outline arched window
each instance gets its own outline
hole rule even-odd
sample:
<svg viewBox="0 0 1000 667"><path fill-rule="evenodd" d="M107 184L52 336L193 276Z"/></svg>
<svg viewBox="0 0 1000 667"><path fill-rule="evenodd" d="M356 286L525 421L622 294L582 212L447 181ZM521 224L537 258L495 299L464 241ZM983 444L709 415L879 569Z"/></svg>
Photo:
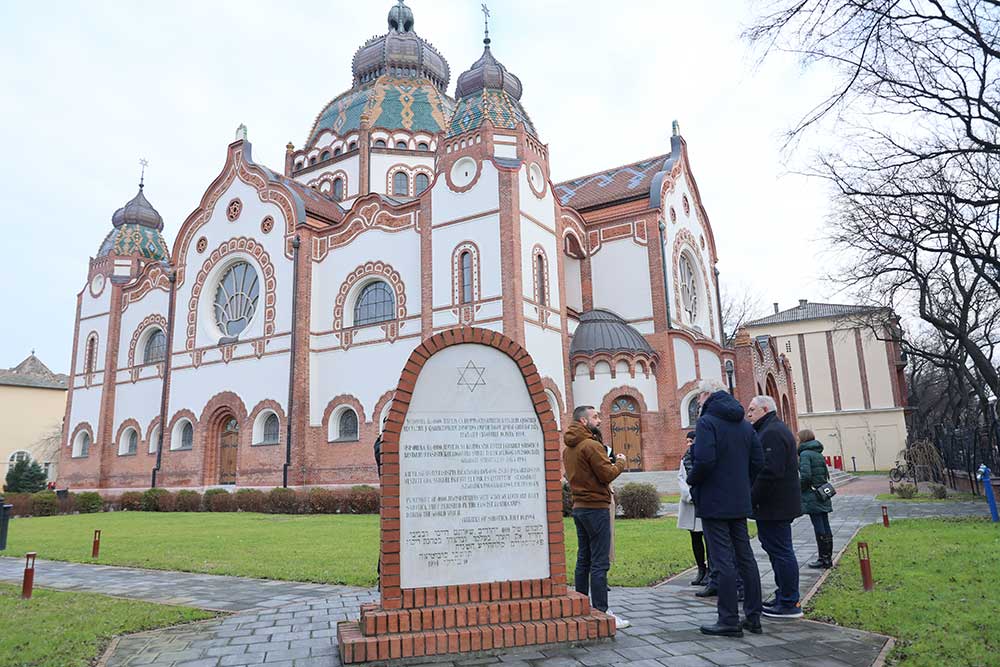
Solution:
<svg viewBox="0 0 1000 667"><path fill-rule="evenodd" d="M296 161L294 166L295 170L300 170L303 168L304 164L302 161Z"/></svg>
<svg viewBox="0 0 1000 667"><path fill-rule="evenodd" d="M216 321L223 335L233 337L243 332L249 324L255 312L259 294L259 286L257 273L249 263L242 261L234 264L225 272L216 289L214 308Z"/></svg>
<svg viewBox="0 0 1000 667"><path fill-rule="evenodd" d="M356 150L357 146L357 145L356 141L351 141L348 146L348 150L351 151Z"/></svg>
<svg viewBox="0 0 1000 667"><path fill-rule="evenodd" d="M149 364L159 362L164 360L166 355L166 337L162 329L157 328L147 338L144 348L143 360L145 364Z"/></svg>
<svg viewBox="0 0 1000 667"><path fill-rule="evenodd" d="M546 280L545 261L543 256L540 253L535 256L537 281L536 296L537 301L540 305L544 306L548 305L546 297Z"/></svg>
<svg viewBox="0 0 1000 667"><path fill-rule="evenodd" d="M161 432L159 427L155 427L151 433L148 444L148 453L152 454L156 453L160 445L161 436Z"/></svg>
<svg viewBox="0 0 1000 667"><path fill-rule="evenodd" d="M119 444L119 455L132 455L137 453L138 439L138 433L135 429L130 427L122 434L120 443Z"/></svg>
<svg viewBox="0 0 1000 667"><path fill-rule="evenodd" d="M82 457L87 457L89 454L89 448L91 440L90 434L84 431L80 433L78 440L79 444L77 456Z"/></svg>
<svg viewBox="0 0 1000 667"><path fill-rule="evenodd" d="M407 142L405 141L397 141L395 146L397 149L406 150L407 148Z"/></svg>
<svg viewBox="0 0 1000 667"><path fill-rule="evenodd" d="M358 418L354 411L350 409L346 409L341 414L338 421L338 439L351 441L358 440L359 435L358 426Z"/></svg>
<svg viewBox="0 0 1000 667"><path fill-rule="evenodd" d="M700 417L701 407L699 403L697 395L692 395L688 401L687 408L688 426L692 428L696 425L698 418Z"/></svg>
<svg viewBox="0 0 1000 667"><path fill-rule="evenodd" d="M684 313L688 320L688 324L694 324L697 320L699 313L699 297L697 285L697 274L688 255L685 253L680 256L678 270L679 268L681 302Z"/></svg>
<svg viewBox="0 0 1000 667"><path fill-rule="evenodd" d="M279 441L279 421L277 415L271 412L264 421L262 443L265 444L277 444Z"/></svg>
<svg viewBox="0 0 1000 667"><path fill-rule="evenodd" d="M360 326L395 319L395 302L393 294L388 284L382 281L374 281L363 288L357 299L354 314L354 326Z"/></svg>
<svg viewBox="0 0 1000 667"><path fill-rule="evenodd" d="M613 403L611 409L613 413L623 412L638 413L638 409L635 401L629 397L618 397Z"/></svg>
<svg viewBox="0 0 1000 667"><path fill-rule="evenodd" d="M473 299L473 277L472 252L467 250L461 253L460 262L460 276L461 282L460 286L461 304L470 303Z"/></svg>
<svg viewBox="0 0 1000 667"><path fill-rule="evenodd" d="M417 194L418 194L426 190L429 185L429 178L426 174L418 173L415 177L415 190Z"/></svg>
<svg viewBox="0 0 1000 667"><path fill-rule="evenodd" d="M379 139L374 142L374 147L379 148L385 148L386 146L386 141L383 139Z"/></svg>
<svg viewBox="0 0 1000 667"><path fill-rule="evenodd" d="M88 338L85 356L84 367L84 372L88 374L94 373L96 369L97 348L98 342L96 334L95 334Z"/></svg>
<svg viewBox="0 0 1000 667"><path fill-rule="evenodd" d="M311 165L315 165L317 160L315 156L309 158L309 164Z"/></svg>
<svg viewBox="0 0 1000 667"><path fill-rule="evenodd" d="M321 155L321 160L325 161L325 160L329 159L330 155L329 151L324 151Z"/></svg>
<svg viewBox="0 0 1000 667"><path fill-rule="evenodd" d="M193 425L189 422L185 422L182 428L181 435L181 448L185 449L189 449L193 447Z"/></svg>
<svg viewBox="0 0 1000 667"><path fill-rule="evenodd" d="M21 450L19 451L15 451L9 458L9 465L12 466L16 464L17 462L22 461L30 462L31 458L29 452Z"/></svg>
<svg viewBox="0 0 1000 667"><path fill-rule="evenodd" d="M397 195L409 195L409 180L408 175L404 172L397 172L393 177L393 189L392 194Z"/></svg>
<svg viewBox="0 0 1000 667"><path fill-rule="evenodd" d="M338 156L341 155L342 151L342 149L341 147L337 147L336 149L335 147L333 154L334 156Z"/></svg>
<svg viewBox="0 0 1000 667"><path fill-rule="evenodd" d="M344 184L343 179L338 177L334 180L333 185L333 196L336 201L341 201L344 197Z"/></svg>
<svg viewBox="0 0 1000 667"><path fill-rule="evenodd" d="M428 143L424 142L420 142L417 146L417 150L425 151L429 150L429 146Z"/></svg>

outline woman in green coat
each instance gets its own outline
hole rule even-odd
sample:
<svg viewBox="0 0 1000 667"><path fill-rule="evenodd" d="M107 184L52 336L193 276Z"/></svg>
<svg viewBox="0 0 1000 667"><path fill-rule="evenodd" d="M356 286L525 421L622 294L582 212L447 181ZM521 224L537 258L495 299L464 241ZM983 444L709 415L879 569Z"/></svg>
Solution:
<svg viewBox="0 0 1000 667"><path fill-rule="evenodd" d="M832 512L832 504L830 498L823 498L813 490L829 480L829 474L823 455L823 445L815 439L814 433L807 429L798 432L799 445L798 447L802 506L804 513L808 514L814 527L818 549L818 559L808 563L808 567L816 569L826 569L832 567L833 536L829 521L828 514Z"/></svg>

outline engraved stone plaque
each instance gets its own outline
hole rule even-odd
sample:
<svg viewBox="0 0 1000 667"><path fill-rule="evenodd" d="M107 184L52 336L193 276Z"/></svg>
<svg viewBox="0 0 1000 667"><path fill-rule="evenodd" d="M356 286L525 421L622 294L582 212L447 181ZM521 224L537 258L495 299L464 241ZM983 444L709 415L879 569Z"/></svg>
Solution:
<svg viewBox="0 0 1000 667"><path fill-rule="evenodd" d="M539 579L550 575L543 433L520 369L510 357L491 347L468 343L451 346L433 355L425 364L416 383L399 440L400 501L400 586L407 588Z"/></svg>

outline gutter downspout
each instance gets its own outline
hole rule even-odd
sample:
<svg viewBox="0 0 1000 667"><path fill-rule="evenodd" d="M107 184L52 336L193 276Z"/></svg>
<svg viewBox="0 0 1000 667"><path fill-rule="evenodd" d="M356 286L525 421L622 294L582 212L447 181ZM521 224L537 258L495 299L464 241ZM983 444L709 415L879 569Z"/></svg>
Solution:
<svg viewBox="0 0 1000 667"><path fill-rule="evenodd" d="M286 421L286 444L285 459L282 472L282 488L288 488L288 471L291 464L292 440L292 422L294 402L294 373L297 350L297 342L296 329L298 305L299 271L299 257L300 237L297 235L292 238L293 258L292 315L291 338L289 357L289 376Z"/></svg>
<svg viewBox="0 0 1000 667"><path fill-rule="evenodd" d="M151 475L151 487L156 488L157 484L157 475L161 468L162 458L162 449L166 439L167 425L166 421L167 413L169 379L172 365L173 341L173 328L175 317L176 272L167 265L167 275L170 285L166 332L167 350L164 361L164 367L161 391L159 442L157 443L156 462Z"/></svg>
<svg viewBox="0 0 1000 667"><path fill-rule="evenodd" d="M726 339L726 333L723 327L723 322L721 301L719 281L719 271L717 267L713 267L715 279L715 287L717 310L721 343L723 347L728 347Z"/></svg>
<svg viewBox="0 0 1000 667"><path fill-rule="evenodd" d="M666 307L666 321L667 329L672 329L670 310L670 305L668 279L666 248L666 226L662 219L659 223L661 254L661 265L663 276L664 295Z"/></svg>

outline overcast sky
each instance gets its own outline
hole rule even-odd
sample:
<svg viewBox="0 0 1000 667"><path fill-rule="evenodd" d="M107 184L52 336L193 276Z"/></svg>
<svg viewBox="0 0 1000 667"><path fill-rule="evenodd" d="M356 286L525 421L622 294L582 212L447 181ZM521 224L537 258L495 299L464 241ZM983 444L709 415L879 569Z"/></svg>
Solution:
<svg viewBox="0 0 1000 667"><path fill-rule="evenodd" d="M3 148L0 187L4 209L0 247L0 367L14 366L32 350L56 372L69 371L76 295L85 284L88 262L111 226L110 214L136 194L140 156L149 159L145 193L164 218L168 243L221 168L238 124L247 124L255 160L281 172L286 142L301 146L319 110L351 85L351 57L366 38L384 33L391 0L316 0L288 2L140 2L0 2L0 144ZM738 0L683 2L676 0L491 0L493 53L524 82L523 104L549 149L554 180L564 180L669 151L671 120L678 119L716 238L722 282L737 291L747 286L760 293L762 303L791 307L800 299L831 299L834 288L823 281L822 226L828 207L824 184L794 174L809 156L782 151L784 133L831 85L818 70L804 74L792 59L777 58L760 67L738 35L751 18L752 4ZM437 47L452 67L451 84L482 52L481 0L410 0L417 33Z"/></svg>

